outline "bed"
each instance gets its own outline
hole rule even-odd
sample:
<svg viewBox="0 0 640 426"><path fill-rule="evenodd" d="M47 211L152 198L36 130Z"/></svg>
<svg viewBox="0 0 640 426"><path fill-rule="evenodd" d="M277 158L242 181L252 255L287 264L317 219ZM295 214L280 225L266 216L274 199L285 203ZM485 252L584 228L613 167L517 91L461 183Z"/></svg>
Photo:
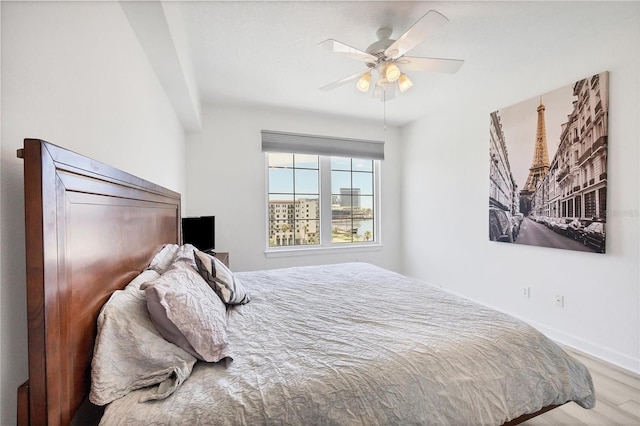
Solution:
<svg viewBox="0 0 640 426"><path fill-rule="evenodd" d="M226 305L224 330L228 344L217 362L190 361L186 373L172 374L172 389L151 401L145 395L162 387L164 382L133 390L109 402L98 420L104 425L126 424L516 424L570 401L591 409L596 400L589 371L542 334L521 321L401 275L366 263L346 263L237 273L233 274L251 296L250 303ZM180 247L180 195L44 141L27 139L21 154L25 162L25 182L29 356L29 379L18 391L18 419L20 424L68 424L84 410L91 387L92 361L99 319L115 295L129 291L139 296L148 282L140 275L154 273L156 282L171 274L153 268L158 255L169 247Z"/></svg>

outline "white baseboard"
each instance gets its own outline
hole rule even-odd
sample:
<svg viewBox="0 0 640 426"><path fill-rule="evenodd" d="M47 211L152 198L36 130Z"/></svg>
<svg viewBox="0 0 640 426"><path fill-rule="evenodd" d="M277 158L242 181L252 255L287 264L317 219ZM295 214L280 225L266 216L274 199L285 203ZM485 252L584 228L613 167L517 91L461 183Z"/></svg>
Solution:
<svg viewBox="0 0 640 426"><path fill-rule="evenodd" d="M527 318L522 317L512 312L508 312L479 301L470 298L448 289L437 286L442 290L450 293L489 307L513 316L531 325L548 337L558 343L575 349L579 351L629 371L640 376L640 353L636 358L585 340L555 329Z"/></svg>
<svg viewBox="0 0 640 426"><path fill-rule="evenodd" d="M519 318L528 323L553 340L559 343L570 347L632 372L636 374L640 374L640 358L635 358L619 352L568 334L528 319L524 318Z"/></svg>

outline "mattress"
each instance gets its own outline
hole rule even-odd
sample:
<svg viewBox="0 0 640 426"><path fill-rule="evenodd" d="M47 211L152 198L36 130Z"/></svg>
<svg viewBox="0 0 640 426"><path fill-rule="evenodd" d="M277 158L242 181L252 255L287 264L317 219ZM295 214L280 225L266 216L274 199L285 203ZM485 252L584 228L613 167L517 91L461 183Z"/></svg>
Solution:
<svg viewBox="0 0 640 426"><path fill-rule="evenodd" d="M236 277L251 294L251 303L230 308L227 313L227 330L233 361L210 363L198 362L187 380L169 397L160 401L138 402L144 390L135 391L109 404L100 424L302 425L479 424L498 425L527 413L533 413L548 405L574 401L586 409L595 406L595 396L591 378L587 368L538 331L520 320L399 274L366 263L347 263L238 273Z"/></svg>

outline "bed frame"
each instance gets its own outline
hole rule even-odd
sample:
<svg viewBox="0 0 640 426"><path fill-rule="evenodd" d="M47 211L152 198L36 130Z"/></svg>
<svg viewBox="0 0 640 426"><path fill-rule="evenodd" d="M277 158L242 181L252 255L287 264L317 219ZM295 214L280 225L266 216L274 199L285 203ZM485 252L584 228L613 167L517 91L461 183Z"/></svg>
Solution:
<svg viewBox="0 0 640 426"><path fill-rule="evenodd" d="M90 386L90 368L96 331L96 321L102 306L114 291L123 288L148 265L154 254L166 243L179 243L181 233L181 200L179 194L114 168L41 140L27 139L17 155L24 159L24 170L29 378L18 390L18 425L57 425L97 423L101 414L98 409L97 419L86 407L91 406L86 400ZM505 424L515 425L556 407L548 406L536 413L524 415Z"/></svg>
<svg viewBox="0 0 640 426"><path fill-rule="evenodd" d="M102 306L113 292L124 287L147 266L155 253L166 243L179 243L181 216L179 194L116 169L41 140L26 139L18 155L24 159L25 218L29 380L18 389L18 423L44 425L69 424L88 394L90 383L90 368L96 331L96 320Z"/></svg>

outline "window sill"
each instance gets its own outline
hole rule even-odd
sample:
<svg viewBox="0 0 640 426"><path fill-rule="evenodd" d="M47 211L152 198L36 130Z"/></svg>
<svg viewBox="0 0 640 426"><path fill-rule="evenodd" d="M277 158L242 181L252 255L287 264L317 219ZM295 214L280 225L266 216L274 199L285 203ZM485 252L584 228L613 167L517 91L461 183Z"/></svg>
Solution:
<svg viewBox="0 0 640 426"><path fill-rule="evenodd" d="M347 246L311 247L297 247L274 249L269 249L265 250L265 257L284 257L316 255L348 253L359 252L379 251L383 248L382 244L375 243L373 244L351 244Z"/></svg>

